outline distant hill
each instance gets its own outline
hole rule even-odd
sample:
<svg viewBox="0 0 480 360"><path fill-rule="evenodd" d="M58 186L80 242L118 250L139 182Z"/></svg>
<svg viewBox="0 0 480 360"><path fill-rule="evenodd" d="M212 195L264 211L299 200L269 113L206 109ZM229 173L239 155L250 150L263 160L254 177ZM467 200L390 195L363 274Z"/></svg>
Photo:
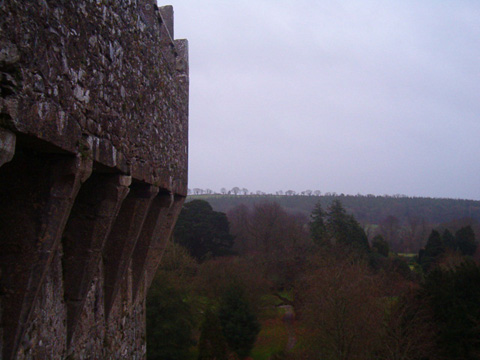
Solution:
<svg viewBox="0 0 480 360"><path fill-rule="evenodd" d="M460 219L471 218L473 223L480 223L480 201L456 199L409 197L397 196L365 196L339 195L303 196L295 195L291 196L265 195L216 195L196 195L188 196L187 201L195 199L202 199L208 201L216 211L227 212L236 206L242 204L252 207L254 204L269 201L275 201L291 213L300 213L309 216L316 203L320 201L325 210L334 199L339 199L349 213L353 214L359 222L366 224L378 224L389 216L394 216L403 224L414 218L423 220L430 224L437 225L454 221Z"/></svg>

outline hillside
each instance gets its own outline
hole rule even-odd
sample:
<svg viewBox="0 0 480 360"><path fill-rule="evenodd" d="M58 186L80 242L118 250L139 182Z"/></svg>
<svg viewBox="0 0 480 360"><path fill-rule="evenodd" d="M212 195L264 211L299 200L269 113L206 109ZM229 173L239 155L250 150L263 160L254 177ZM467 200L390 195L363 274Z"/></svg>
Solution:
<svg viewBox="0 0 480 360"><path fill-rule="evenodd" d="M464 218L471 218L475 223L480 222L480 201L459 199L404 197L345 195L330 196L326 195L316 196L308 196L246 195L215 195L196 195L188 196L187 201L195 199L202 199L208 201L216 211L227 212L236 206L244 204L250 207L257 203L269 201L274 201L278 203L288 211L294 213L301 213L308 216L317 202L321 202L324 209L335 199L340 199L346 210L354 215L359 222L366 224L379 224L390 215L397 218L402 225L412 219L419 219L431 224L441 224Z"/></svg>

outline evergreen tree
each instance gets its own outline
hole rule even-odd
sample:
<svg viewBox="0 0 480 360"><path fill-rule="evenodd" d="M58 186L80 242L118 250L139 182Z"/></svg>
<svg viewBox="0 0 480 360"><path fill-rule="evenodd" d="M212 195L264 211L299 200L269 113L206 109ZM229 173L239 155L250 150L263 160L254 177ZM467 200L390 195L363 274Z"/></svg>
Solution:
<svg viewBox="0 0 480 360"><path fill-rule="evenodd" d="M428 275L422 288L421 295L430 304L438 331L437 347L443 352L443 359L464 360L471 360L478 359L480 351L480 269L472 260L463 263L454 270L438 268L433 269Z"/></svg>
<svg viewBox="0 0 480 360"><path fill-rule="evenodd" d="M255 314L252 309L245 295L245 291L242 285L233 283L225 292L221 300L219 308L218 315L222 328L223 334L231 351L235 352L242 358L247 357L250 353L253 347L260 329L260 325Z"/></svg>
<svg viewBox="0 0 480 360"><path fill-rule="evenodd" d="M228 350L226 341L223 335L221 325L217 316L210 307L205 313L205 317L201 329L201 333L198 346L198 360L228 360Z"/></svg>
<svg viewBox="0 0 480 360"><path fill-rule="evenodd" d="M468 226L462 228L458 230L455 234L455 239L456 247L463 255L472 256L475 254L477 247L477 243L475 239L475 235L472 228L469 224Z"/></svg>
<svg viewBox="0 0 480 360"><path fill-rule="evenodd" d="M347 224L348 228L348 236L346 240L345 244L352 246L360 250L368 252L370 250L368 241L368 237L366 236L365 232L353 215L349 215Z"/></svg>
<svg viewBox="0 0 480 360"><path fill-rule="evenodd" d="M309 224L310 228L310 235L315 244L322 246L326 245L330 245L329 241L327 237L325 224L324 219L325 214L319 201L315 206L312 212L310 217L311 219Z"/></svg>
<svg viewBox="0 0 480 360"><path fill-rule="evenodd" d="M225 213L214 211L209 203L203 200L194 200L185 204L180 212L174 232L174 240L181 245L188 249L191 255L198 260L202 261L209 256L220 256L232 254L233 238L229 231L229 223Z"/></svg>
<svg viewBox="0 0 480 360"><path fill-rule="evenodd" d="M346 212L339 200L334 200L330 205L327 210L327 215L326 226L329 236L329 237L333 238L335 242L345 242L348 235L347 216Z"/></svg>
<svg viewBox="0 0 480 360"><path fill-rule="evenodd" d="M445 250L445 247L439 232L433 229L428 239L424 250L419 252L419 262L425 272L429 271L438 260L440 256L444 254Z"/></svg>
<svg viewBox="0 0 480 360"><path fill-rule="evenodd" d="M389 253L389 246L388 244L381 235L377 235L373 238L372 243L372 249L378 253L379 254L385 257L388 257Z"/></svg>
<svg viewBox="0 0 480 360"><path fill-rule="evenodd" d="M339 200L334 200L329 207L327 211L326 229L329 237L334 240L336 244L351 246L355 248L368 251L369 249L368 239L364 231L353 215L348 215Z"/></svg>
<svg viewBox="0 0 480 360"><path fill-rule="evenodd" d="M457 250L457 246L455 238L451 232L447 229L445 229L442 235L443 245L444 243L445 248L452 250Z"/></svg>
<svg viewBox="0 0 480 360"><path fill-rule="evenodd" d="M433 258L436 258L441 255L445 252L445 248L441 237L438 231L434 230L433 229L428 239L425 247L425 251L427 255Z"/></svg>

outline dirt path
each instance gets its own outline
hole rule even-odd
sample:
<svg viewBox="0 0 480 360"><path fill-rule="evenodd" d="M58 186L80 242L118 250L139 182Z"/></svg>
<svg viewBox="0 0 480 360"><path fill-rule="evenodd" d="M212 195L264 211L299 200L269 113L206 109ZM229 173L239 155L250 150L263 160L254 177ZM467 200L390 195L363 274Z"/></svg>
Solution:
<svg viewBox="0 0 480 360"><path fill-rule="evenodd" d="M284 351L288 351L292 350L296 343L296 338L295 334L294 327L295 314L293 306L289 305L282 305L281 308L285 310L285 313L283 317L283 321L287 332L288 340Z"/></svg>

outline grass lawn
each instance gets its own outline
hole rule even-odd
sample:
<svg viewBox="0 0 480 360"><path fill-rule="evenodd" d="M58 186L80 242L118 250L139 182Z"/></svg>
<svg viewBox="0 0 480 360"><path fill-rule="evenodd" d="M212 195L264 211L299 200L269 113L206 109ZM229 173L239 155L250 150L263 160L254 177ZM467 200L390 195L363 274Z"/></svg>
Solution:
<svg viewBox="0 0 480 360"><path fill-rule="evenodd" d="M398 253L398 256L403 257L409 259L413 258L419 254L416 253Z"/></svg>
<svg viewBox="0 0 480 360"><path fill-rule="evenodd" d="M274 318L263 321L261 325L262 327L254 347L250 356L255 360L268 360L272 355L284 350L288 340L286 328L281 318Z"/></svg>

